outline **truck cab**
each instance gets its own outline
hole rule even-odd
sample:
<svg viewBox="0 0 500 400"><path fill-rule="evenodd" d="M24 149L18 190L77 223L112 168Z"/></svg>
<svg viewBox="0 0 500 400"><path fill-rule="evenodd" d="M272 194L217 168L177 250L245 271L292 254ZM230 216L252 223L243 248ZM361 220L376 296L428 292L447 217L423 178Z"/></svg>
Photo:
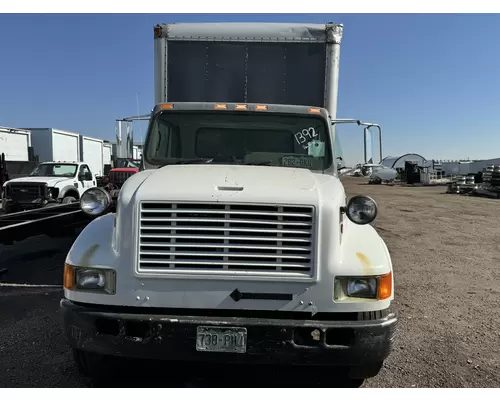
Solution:
<svg viewBox="0 0 500 400"><path fill-rule="evenodd" d="M81 373L99 379L114 369L109 365L122 357L249 364L322 366L357 381L377 374L391 350L398 320L390 305L395 297L392 261L386 244L370 224L377 217L377 203L366 195L348 198L338 174L344 165L335 126L348 120L336 120L340 41L343 33L341 24L208 23L159 25L154 28L155 50L155 106L150 115L140 171L127 178L119 192L115 211L110 193L102 188L87 189L80 201L82 210L93 219L77 238L67 256L64 267L64 297L61 302L65 333Z"/></svg>
<svg viewBox="0 0 500 400"><path fill-rule="evenodd" d="M117 158L114 166L109 172L107 176L107 181L104 183L110 183L117 187L117 188L121 188L124 182L132 175L138 172L140 167L141 161L140 159Z"/></svg>
<svg viewBox="0 0 500 400"><path fill-rule="evenodd" d="M127 179L131 176L138 172L141 164L141 160L125 158L117 158L115 161L115 165L104 178L102 181L102 185L104 188L110 195L113 201L113 204L116 205L116 201L118 197L121 188Z"/></svg>
<svg viewBox="0 0 500 400"><path fill-rule="evenodd" d="M377 204L368 197L356 196L349 201L337 173L336 156L332 139L332 122L325 108L263 104L203 103L158 104L153 111L144 148L144 169L129 178L120 190L116 213L105 213L112 201L103 189L96 188L88 190L81 202L96 218L84 229L71 248L65 263L63 311L65 330L80 370L87 375L97 377L108 369L106 355L173 360L194 360L239 363L261 363L339 366L353 379L363 379L377 374L391 349L397 320L390 307L394 297L391 259L385 243L370 224L377 216Z"/></svg>
<svg viewBox="0 0 500 400"><path fill-rule="evenodd" d="M53 161L40 163L27 177L11 179L3 184L3 190L2 207L5 213L8 213L44 207L53 204L68 203L80 200L82 194L89 188L96 186L96 182L88 164L78 162Z"/></svg>

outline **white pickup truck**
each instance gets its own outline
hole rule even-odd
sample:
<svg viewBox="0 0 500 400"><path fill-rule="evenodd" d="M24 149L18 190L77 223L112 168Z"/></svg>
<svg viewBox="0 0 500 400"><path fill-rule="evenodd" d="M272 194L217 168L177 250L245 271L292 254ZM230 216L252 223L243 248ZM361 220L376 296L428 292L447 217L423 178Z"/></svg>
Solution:
<svg viewBox="0 0 500 400"><path fill-rule="evenodd" d="M77 162L43 162L36 167L29 176L21 178L12 179L4 183L3 188L2 208L5 213L10 213L25 210L44 207L48 205L60 203L67 203L78 201L85 190L96 186L96 180L92 173L88 164Z"/></svg>

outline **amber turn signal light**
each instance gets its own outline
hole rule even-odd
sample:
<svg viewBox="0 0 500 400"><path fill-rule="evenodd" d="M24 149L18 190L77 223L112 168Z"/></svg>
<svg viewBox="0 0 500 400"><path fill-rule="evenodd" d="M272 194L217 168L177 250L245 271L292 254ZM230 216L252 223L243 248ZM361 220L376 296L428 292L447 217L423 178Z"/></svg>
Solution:
<svg viewBox="0 0 500 400"><path fill-rule="evenodd" d="M378 296L377 296L379 300L384 300L390 298L392 294L392 273L388 273L388 274L382 276L381 275L379 279L378 292Z"/></svg>
<svg viewBox="0 0 500 400"><path fill-rule="evenodd" d="M64 266L64 281L63 285L65 289L69 290L73 290L74 285L74 281L73 266L70 265L65 263Z"/></svg>

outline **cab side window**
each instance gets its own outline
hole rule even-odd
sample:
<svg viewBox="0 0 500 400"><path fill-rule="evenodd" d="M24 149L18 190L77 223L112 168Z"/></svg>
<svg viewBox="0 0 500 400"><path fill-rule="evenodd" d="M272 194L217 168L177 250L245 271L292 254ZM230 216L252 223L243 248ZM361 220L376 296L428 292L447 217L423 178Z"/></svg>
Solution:
<svg viewBox="0 0 500 400"><path fill-rule="evenodd" d="M84 165L80 166L79 176L85 177L84 178L83 180L87 180L89 179L85 176L88 174L90 174L90 171L87 165Z"/></svg>
<svg viewBox="0 0 500 400"><path fill-rule="evenodd" d="M342 145L341 145L339 136L338 131L337 131L335 135L334 148L334 154L336 158L336 163L342 167L345 167L345 162L343 154Z"/></svg>

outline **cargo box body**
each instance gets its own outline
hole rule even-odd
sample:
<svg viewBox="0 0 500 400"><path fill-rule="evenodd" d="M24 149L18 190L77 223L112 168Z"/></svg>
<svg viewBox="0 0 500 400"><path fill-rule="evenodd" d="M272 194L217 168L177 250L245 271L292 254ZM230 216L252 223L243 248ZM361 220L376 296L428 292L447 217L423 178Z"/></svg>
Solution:
<svg viewBox="0 0 500 400"><path fill-rule="evenodd" d="M219 102L303 105L327 108L332 118L336 118L340 45L342 34L342 25L338 24L240 23L231 23L157 25L155 29L155 104L170 102Z"/></svg>

